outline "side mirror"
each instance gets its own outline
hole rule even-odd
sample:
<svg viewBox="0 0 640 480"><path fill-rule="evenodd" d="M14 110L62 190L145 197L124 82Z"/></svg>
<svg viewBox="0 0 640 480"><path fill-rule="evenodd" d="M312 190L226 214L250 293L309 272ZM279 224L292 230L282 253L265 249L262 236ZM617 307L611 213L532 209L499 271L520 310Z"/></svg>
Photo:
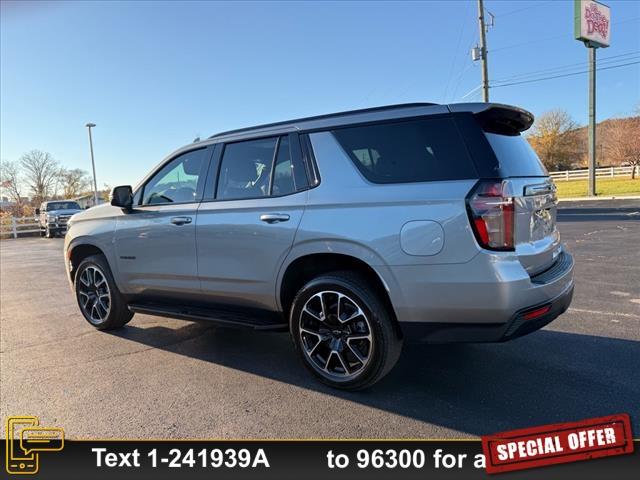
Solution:
<svg viewBox="0 0 640 480"><path fill-rule="evenodd" d="M133 194L131 186L127 185L128 186L119 186L115 187L112 191L111 198L111 205L117 207L129 210L132 208L133 200Z"/></svg>
<svg viewBox="0 0 640 480"><path fill-rule="evenodd" d="M35 215L40 215L40 208L36 208L35 211Z"/></svg>

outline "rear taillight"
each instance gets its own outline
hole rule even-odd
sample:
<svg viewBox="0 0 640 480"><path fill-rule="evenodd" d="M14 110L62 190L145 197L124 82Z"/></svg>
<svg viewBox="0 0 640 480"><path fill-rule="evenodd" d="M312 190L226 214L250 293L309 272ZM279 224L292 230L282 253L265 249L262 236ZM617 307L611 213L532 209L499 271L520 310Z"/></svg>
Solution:
<svg viewBox="0 0 640 480"><path fill-rule="evenodd" d="M513 198L505 195L503 182L499 180L492 180L479 182L467 199L468 210L471 223L478 242L484 248L492 250L514 250L514 203Z"/></svg>

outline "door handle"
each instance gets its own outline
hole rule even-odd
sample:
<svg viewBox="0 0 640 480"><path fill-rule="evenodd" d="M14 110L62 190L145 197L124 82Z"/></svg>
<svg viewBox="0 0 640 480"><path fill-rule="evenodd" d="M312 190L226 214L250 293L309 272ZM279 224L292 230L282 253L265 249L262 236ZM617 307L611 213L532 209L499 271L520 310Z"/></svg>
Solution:
<svg viewBox="0 0 640 480"><path fill-rule="evenodd" d="M175 225L181 226L182 225L189 224L193 221L191 217L183 216L178 216L180 217L175 217L171 218L170 222Z"/></svg>
<svg viewBox="0 0 640 480"><path fill-rule="evenodd" d="M267 223L271 224L276 223L289 221L290 217L288 214L273 213L275 214L263 214L260 216L260 220Z"/></svg>

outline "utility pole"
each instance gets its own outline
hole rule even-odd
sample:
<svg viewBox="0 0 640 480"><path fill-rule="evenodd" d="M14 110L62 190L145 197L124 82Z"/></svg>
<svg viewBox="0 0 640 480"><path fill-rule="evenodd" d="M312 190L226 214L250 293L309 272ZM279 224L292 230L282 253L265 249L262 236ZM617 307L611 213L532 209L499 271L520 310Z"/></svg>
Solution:
<svg viewBox="0 0 640 480"><path fill-rule="evenodd" d="M486 35L483 0L478 0L478 15L480 34L481 65L482 69L482 82L483 102L489 102L489 90L488 73L487 58Z"/></svg>
<svg viewBox="0 0 640 480"><path fill-rule="evenodd" d="M589 121L588 132L588 154L589 158L588 163L588 196L596 196L596 48L592 46L587 47L589 59L589 72L588 117Z"/></svg>
<svg viewBox="0 0 640 480"><path fill-rule="evenodd" d="M94 156L92 140L92 134L91 129L97 125L91 123L87 123L86 126L88 129L89 141L93 175L94 191L94 206L98 206L98 195L96 175Z"/></svg>

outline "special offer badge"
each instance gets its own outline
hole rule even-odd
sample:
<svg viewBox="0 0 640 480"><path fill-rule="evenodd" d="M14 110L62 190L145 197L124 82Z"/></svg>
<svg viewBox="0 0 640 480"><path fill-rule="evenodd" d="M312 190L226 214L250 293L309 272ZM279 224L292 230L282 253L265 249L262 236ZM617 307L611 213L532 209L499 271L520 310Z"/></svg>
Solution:
<svg viewBox="0 0 640 480"><path fill-rule="evenodd" d="M557 464L632 453L634 449L629 414L618 414L612 416L583 420L578 422L548 425L494 434L482 437L482 445L486 460L486 471L491 474Z"/></svg>

